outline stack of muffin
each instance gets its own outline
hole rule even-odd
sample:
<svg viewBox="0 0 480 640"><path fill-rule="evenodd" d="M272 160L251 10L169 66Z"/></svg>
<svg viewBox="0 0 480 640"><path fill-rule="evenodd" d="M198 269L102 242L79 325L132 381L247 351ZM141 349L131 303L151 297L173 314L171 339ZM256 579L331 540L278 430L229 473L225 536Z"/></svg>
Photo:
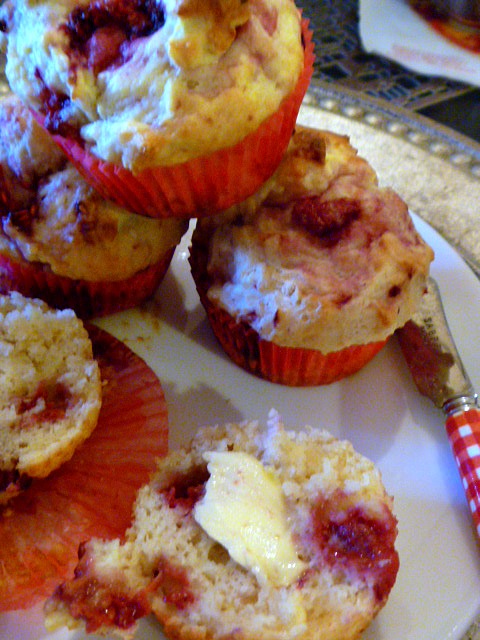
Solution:
<svg viewBox="0 0 480 640"><path fill-rule="evenodd" d="M0 290L4 293L14 289L26 296L40 298L57 308L71 308L82 318L104 315L139 304L154 293L167 270L175 248L185 231L185 223L180 220L157 220L136 215L103 198L85 181L16 95L12 94L0 100L0 159L2 187L0 250Z"/></svg>
<svg viewBox="0 0 480 640"><path fill-rule="evenodd" d="M299 130L291 140L299 108L311 76L313 60L311 34L292 0L213 0L200 4L180 2L173 6L160 3L66 1L59 3L19 0L2 6L6 45L6 74L12 89L34 114L17 115L24 138L29 127L52 151L43 150L29 183L24 162L17 167L10 156L17 143L6 139L0 285L44 298L56 306L70 306L83 316L100 315L138 304L154 293L190 218L198 218L191 254L192 274L212 327L226 353L243 368L274 382L291 385L327 384L359 370L374 356L396 329L409 319L420 298L433 254L415 231L406 206L393 191L378 188L375 173L345 139L325 132ZM59 159L50 166L41 157L49 154ZM65 156L53 151L52 138ZM16 198L18 182L22 183L21 197Z"/></svg>
<svg viewBox="0 0 480 640"><path fill-rule="evenodd" d="M313 70L312 34L292 0L147 0L6 0L0 8L0 28L6 55L6 74L12 93L0 101L0 291L41 298L56 308L70 307L82 318L100 316L138 305L154 294L191 219L197 219L190 254L191 273L213 330L226 353L243 369L276 383L297 386L327 384L360 370L412 314L420 299L433 255L415 230L406 206L392 190L379 188L375 172L342 135L296 127L297 115ZM320 627L326 638L355 638L385 603L397 573L396 525L391 502L373 466L325 433L288 434L274 415L266 431L247 423L198 435L191 449L167 459L138 497L136 516L124 545L91 542L74 578L48 604L50 624L75 624L82 619L90 630L131 625L150 610L157 614L170 637L314 638ZM238 560L206 524L192 516L196 500L208 490L209 458L218 453L228 466L236 453L257 471L243 475L262 499L262 487L273 485L281 521L298 552L299 573L278 584ZM238 622L241 611L210 601L207 587L218 574L224 575L229 594L241 589L253 626L243 631ZM188 530L190 564L169 556L167 542L182 550L182 527ZM169 525L162 548L142 547L144 538L157 541L156 522ZM204 552L200 568L194 554ZM151 488L156 503L149 506Z"/></svg>
<svg viewBox="0 0 480 640"><path fill-rule="evenodd" d="M313 59L311 36L292 0L270 0L266 2L216 1L197 6L186 2L172 8L162 3L65 1L61 3L21 1L3 3L1 20L6 56L6 75L13 94L1 102L2 232L0 239L0 289L40 297L54 306L72 308L82 317L100 316L137 305L155 293L191 217L215 213L252 195L277 168L292 132L311 75Z"/></svg>

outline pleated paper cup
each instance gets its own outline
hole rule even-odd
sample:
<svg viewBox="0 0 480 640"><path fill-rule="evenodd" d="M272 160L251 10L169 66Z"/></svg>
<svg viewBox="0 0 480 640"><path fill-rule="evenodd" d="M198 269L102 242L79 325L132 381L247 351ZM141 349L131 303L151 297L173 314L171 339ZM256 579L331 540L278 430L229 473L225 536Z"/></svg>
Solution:
<svg viewBox="0 0 480 640"><path fill-rule="evenodd" d="M105 331L93 326L88 328L93 345L94 355L98 360L104 385L102 406L97 426L90 437L77 450L71 459L46 478L32 481L32 485L0 511L0 612L29 608L51 595L58 584L71 576L77 563L79 544L92 537L109 539L122 537L131 520L132 506L139 488L148 481L156 466L156 459L166 454L168 446L168 424L167 407L160 381L146 363L123 344Z"/></svg>
<svg viewBox="0 0 480 640"><path fill-rule="evenodd" d="M248 372L274 383L290 386L309 386L326 385L343 379L359 371L382 349L386 341L375 342L363 345L352 345L338 351L325 354L317 350L302 348L281 346L261 338L257 332L244 322L238 322L230 314L203 298L203 303L211 328L222 348L234 363Z"/></svg>
<svg viewBox="0 0 480 640"><path fill-rule="evenodd" d="M29 262L20 256L0 255L0 292L6 293L12 290L17 291L28 297L40 298L51 306L59 309L70 308L82 319L86 319L108 315L137 306L153 296L169 268L175 248L170 248L158 262L125 279L117 281L99 281L77 280L55 274L48 266L35 262Z"/></svg>

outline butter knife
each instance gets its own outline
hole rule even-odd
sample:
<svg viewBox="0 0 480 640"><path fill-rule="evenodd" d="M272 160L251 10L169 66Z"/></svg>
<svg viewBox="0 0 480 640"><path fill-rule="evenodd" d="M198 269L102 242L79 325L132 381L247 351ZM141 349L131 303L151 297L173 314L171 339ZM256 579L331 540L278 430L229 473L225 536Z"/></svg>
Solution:
<svg viewBox="0 0 480 640"><path fill-rule="evenodd" d="M449 329L437 283L430 277L420 307L407 324L396 332L400 346L415 383L421 394L431 399L438 408L442 409L446 419L446 430L455 458L478 537L480 538L480 412L477 395L465 370Z"/></svg>

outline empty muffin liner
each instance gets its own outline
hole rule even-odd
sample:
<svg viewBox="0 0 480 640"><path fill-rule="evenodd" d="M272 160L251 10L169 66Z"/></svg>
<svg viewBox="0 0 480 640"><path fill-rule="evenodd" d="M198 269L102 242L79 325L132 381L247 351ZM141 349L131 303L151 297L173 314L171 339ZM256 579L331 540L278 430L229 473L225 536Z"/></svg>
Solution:
<svg viewBox="0 0 480 640"><path fill-rule="evenodd" d="M167 407L160 381L143 360L110 334L91 325L88 329L92 340L94 355L99 362L103 384L103 402L97 426L90 437L77 450L72 458L46 478L32 481L31 486L0 510L0 612L28 608L51 595L57 585L72 575L76 563L79 543L91 537L111 538L122 537L131 520L131 511L138 489L147 482L155 467L155 459L166 454L168 446L168 422Z"/></svg>

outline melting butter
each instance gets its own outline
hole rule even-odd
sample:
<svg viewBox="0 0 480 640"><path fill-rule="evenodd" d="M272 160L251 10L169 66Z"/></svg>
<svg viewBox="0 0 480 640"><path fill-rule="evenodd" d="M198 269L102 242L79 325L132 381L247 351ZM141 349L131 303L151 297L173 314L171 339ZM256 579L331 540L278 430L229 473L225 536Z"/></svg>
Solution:
<svg viewBox="0 0 480 640"><path fill-rule="evenodd" d="M225 547L233 559L248 570L252 571L260 582L268 582L276 586L287 586L295 581L305 569L305 564L298 557L288 525L284 498L280 482L276 476L266 468L253 456L243 452L205 452L204 457L207 462L210 474L204 497L195 505L194 518L207 534Z"/></svg>

